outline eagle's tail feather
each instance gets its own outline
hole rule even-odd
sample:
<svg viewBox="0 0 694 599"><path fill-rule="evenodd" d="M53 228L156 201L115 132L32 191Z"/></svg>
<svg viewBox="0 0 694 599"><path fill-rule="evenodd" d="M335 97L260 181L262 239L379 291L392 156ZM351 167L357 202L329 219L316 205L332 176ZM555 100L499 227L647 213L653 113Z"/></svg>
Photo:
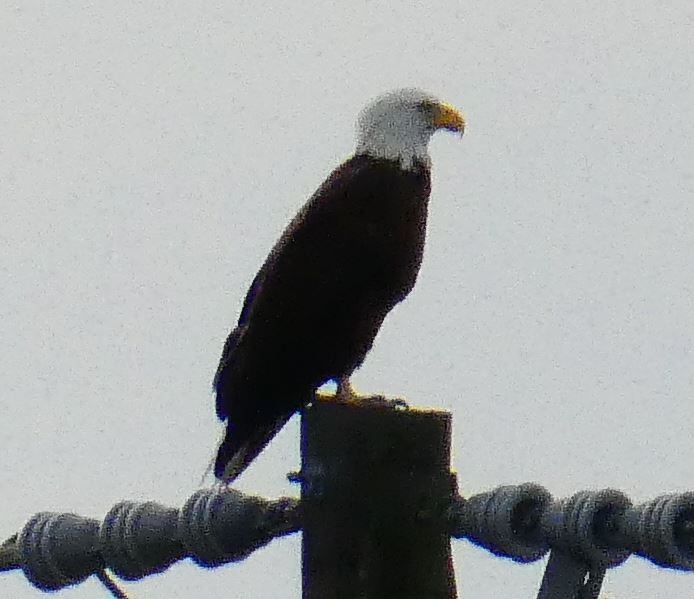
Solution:
<svg viewBox="0 0 694 599"><path fill-rule="evenodd" d="M263 426L258 426L248 434L244 434L238 429L229 424L224 438L220 444L214 466L215 477L225 484L230 484L240 475L286 423L293 413L282 415Z"/></svg>

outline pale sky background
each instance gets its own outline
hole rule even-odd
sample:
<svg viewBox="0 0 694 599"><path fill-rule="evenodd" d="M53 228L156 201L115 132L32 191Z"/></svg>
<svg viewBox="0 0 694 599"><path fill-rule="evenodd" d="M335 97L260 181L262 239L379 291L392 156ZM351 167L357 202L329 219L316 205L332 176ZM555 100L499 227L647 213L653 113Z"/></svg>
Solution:
<svg viewBox="0 0 694 599"><path fill-rule="evenodd" d="M196 488L218 440L210 383L226 336L237 316L248 285L282 228L333 167L352 153L355 115L370 98L398 86L419 86L464 109L470 125L463 141L441 133L431 144L434 178L425 261L414 293L387 318L372 352L354 380L358 389L405 396L412 404L450 410L454 417L454 467L465 495L503 484L536 480L561 497L585 488L618 487L640 502L665 492L694 489L694 88L694 4L690 0L654 1L400 2L126 2L2 2L0 12L0 419L2 492L0 539L8 538L37 510L67 511L100 518L121 499L152 500L178 507ZM214 596L284 599L300 598L300 535L273 542L241 563L207 571L186 562L140 582L123 584L134 598ZM535 596L545 564L517 565L457 540L454 555L460 597L526 599ZM694 575L662 570L634 557L608 575L605 588L614 599L691 598ZM295 418L239 482L238 488L268 496L299 493L284 477L298 465L298 426ZM0 576L0 596L21 599L39 596L19 572ZM94 579L57 595L69 599L106 596Z"/></svg>

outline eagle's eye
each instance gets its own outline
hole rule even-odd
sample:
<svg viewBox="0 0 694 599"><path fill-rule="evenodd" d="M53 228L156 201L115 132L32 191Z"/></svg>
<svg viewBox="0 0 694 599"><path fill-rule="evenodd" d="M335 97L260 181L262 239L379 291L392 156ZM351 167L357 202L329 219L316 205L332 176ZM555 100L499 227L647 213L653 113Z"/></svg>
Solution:
<svg viewBox="0 0 694 599"><path fill-rule="evenodd" d="M417 110L427 117L427 122L431 123L433 127L433 123L437 110L437 104L430 100L424 100L417 103L416 106Z"/></svg>

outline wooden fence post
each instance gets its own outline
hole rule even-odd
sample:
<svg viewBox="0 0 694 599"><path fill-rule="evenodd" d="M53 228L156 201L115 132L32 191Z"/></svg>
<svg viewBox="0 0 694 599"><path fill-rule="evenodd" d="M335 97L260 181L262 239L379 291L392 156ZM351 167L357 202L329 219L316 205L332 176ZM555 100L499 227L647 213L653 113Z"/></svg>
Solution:
<svg viewBox="0 0 694 599"><path fill-rule="evenodd" d="M359 402L344 403L329 399L317 399L303 414L301 427L303 534L303 599L455 599L456 595L446 514L456 490L455 476L450 473L450 442L451 420L449 413L395 408L373 397Z"/></svg>

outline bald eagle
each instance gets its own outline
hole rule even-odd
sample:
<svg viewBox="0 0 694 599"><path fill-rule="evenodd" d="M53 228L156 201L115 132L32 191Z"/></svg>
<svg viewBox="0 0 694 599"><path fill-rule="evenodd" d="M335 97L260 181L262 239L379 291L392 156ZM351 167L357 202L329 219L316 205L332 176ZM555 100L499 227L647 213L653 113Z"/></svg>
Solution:
<svg viewBox="0 0 694 599"><path fill-rule="evenodd" d="M412 290L422 261L430 183L430 161L427 142L439 128L464 133L465 118L451 106L417 89L402 89L380 96L363 110L358 121L356 154L334 170L289 224L256 275L248 291L237 324L227 338L214 381L217 416L228 424L214 464L215 477L228 484L237 478L295 412L311 401L318 387L330 380L337 382L337 396L348 400L352 395L349 378L368 353L387 313Z"/></svg>

